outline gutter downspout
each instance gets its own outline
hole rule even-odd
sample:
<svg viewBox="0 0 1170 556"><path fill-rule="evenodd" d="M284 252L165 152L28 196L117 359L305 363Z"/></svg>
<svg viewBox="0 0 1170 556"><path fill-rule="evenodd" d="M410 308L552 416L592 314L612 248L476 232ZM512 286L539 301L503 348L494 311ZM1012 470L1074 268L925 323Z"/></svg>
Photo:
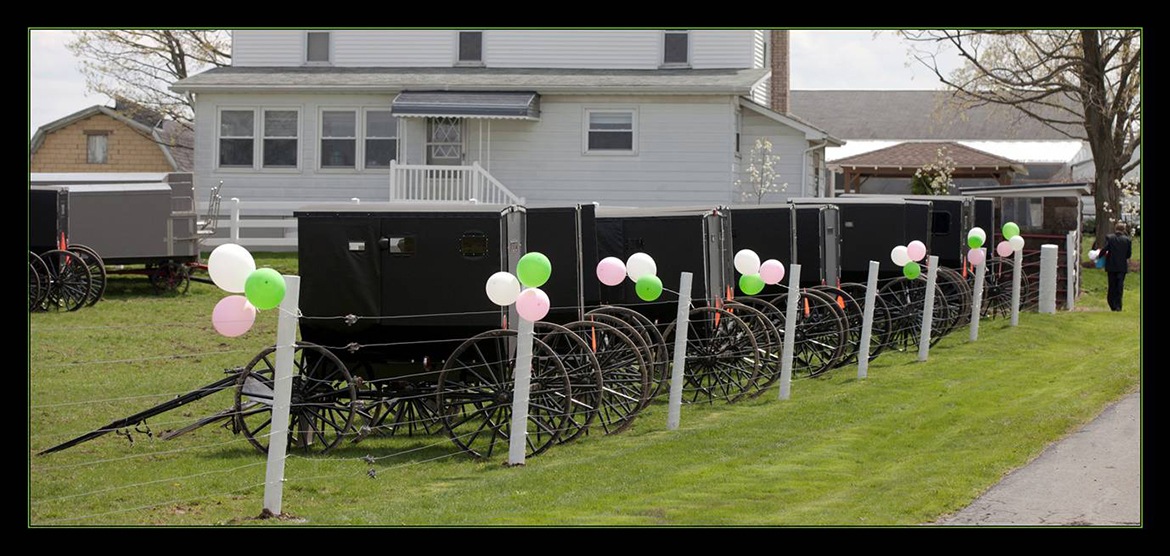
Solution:
<svg viewBox="0 0 1170 556"><path fill-rule="evenodd" d="M806 189L808 173L807 172L807 154L818 149L822 149L827 146L829 140L824 140L818 145L812 146L802 152L801 161L801 166L802 170L801 174L802 178L801 183L801 197L807 197ZM822 163L824 162L822 156Z"/></svg>

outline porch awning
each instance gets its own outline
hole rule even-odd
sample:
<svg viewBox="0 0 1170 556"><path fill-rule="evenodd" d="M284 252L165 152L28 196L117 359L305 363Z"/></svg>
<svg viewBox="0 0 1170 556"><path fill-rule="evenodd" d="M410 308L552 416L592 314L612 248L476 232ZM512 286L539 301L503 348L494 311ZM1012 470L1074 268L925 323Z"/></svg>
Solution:
<svg viewBox="0 0 1170 556"><path fill-rule="evenodd" d="M392 101L391 108L392 114L399 117L461 117L466 118L539 120L539 94L531 92L500 91L496 92L448 91L403 91Z"/></svg>

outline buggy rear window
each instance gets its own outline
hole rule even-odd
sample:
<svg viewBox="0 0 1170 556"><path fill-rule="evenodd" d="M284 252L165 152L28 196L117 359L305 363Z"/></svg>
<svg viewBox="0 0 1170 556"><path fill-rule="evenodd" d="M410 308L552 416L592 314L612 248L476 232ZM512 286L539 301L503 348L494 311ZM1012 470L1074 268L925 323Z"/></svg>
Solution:
<svg viewBox="0 0 1170 556"><path fill-rule="evenodd" d="M474 231L470 231L464 233L460 239L459 246L460 252L464 257L471 258L482 258L488 254L488 238L485 233Z"/></svg>

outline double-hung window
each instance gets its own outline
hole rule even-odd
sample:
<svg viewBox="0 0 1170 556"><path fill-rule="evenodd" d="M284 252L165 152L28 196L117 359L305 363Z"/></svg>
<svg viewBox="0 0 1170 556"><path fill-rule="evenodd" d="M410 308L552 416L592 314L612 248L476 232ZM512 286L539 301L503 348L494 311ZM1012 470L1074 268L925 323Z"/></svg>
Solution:
<svg viewBox="0 0 1170 556"><path fill-rule="evenodd" d="M635 110L599 110L586 110L586 153L623 154L636 154L636 131L637 115Z"/></svg>
<svg viewBox="0 0 1170 556"><path fill-rule="evenodd" d="M217 167L227 169L297 169L299 164L300 110L296 108L226 108L219 111L218 140L218 156Z"/></svg>
<svg viewBox="0 0 1170 556"><path fill-rule="evenodd" d="M262 163L264 168L295 168L297 164L299 119L297 110L263 110L263 159Z"/></svg>
<svg viewBox="0 0 1170 556"><path fill-rule="evenodd" d="M99 132L86 132L87 146L87 163L92 164L106 164L108 161L108 132L103 131Z"/></svg>
<svg viewBox="0 0 1170 556"><path fill-rule="evenodd" d="M245 110L224 110L220 111L219 134L219 160L218 166L222 168L252 168L254 164L255 112L251 109Z"/></svg>
<svg viewBox="0 0 1170 556"><path fill-rule="evenodd" d="M388 168L391 161L396 159L398 137L398 119L388 110L366 109L365 114L364 125L364 169L379 169Z"/></svg>
<svg viewBox="0 0 1170 556"><path fill-rule="evenodd" d="M376 170L389 168L390 162L396 159L398 143L398 120L388 109L374 108L338 108L321 110L321 125L320 168L324 170Z"/></svg>
<svg viewBox="0 0 1170 556"><path fill-rule="evenodd" d="M321 169L356 169L357 151L357 110L323 110L321 118Z"/></svg>

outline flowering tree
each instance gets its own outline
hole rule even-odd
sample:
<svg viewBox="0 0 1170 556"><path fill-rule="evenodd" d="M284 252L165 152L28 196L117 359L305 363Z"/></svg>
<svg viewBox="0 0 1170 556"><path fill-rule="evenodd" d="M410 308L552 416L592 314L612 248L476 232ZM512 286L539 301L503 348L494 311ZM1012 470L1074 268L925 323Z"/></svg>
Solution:
<svg viewBox="0 0 1170 556"><path fill-rule="evenodd" d="M955 186L953 180L954 163L953 159L948 153L946 147L940 147L936 153L936 161L927 164L918 169L911 180L911 193L919 195L947 195L953 192Z"/></svg>
<svg viewBox="0 0 1170 556"><path fill-rule="evenodd" d="M1118 220L1127 221L1136 221L1140 216L1140 183L1137 177L1129 177L1115 180L1115 185L1120 194L1119 197L1119 209L1121 213ZM1104 207L1106 215L1114 216L1108 204Z"/></svg>
<svg viewBox="0 0 1170 556"><path fill-rule="evenodd" d="M788 183L777 183L779 176L775 166L781 157L773 154L773 144L768 138L758 138L749 153L746 169L747 181L737 179L736 184L740 191L741 201L746 202L754 201L758 204L762 204L763 198L768 194L786 191Z"/></svg>

